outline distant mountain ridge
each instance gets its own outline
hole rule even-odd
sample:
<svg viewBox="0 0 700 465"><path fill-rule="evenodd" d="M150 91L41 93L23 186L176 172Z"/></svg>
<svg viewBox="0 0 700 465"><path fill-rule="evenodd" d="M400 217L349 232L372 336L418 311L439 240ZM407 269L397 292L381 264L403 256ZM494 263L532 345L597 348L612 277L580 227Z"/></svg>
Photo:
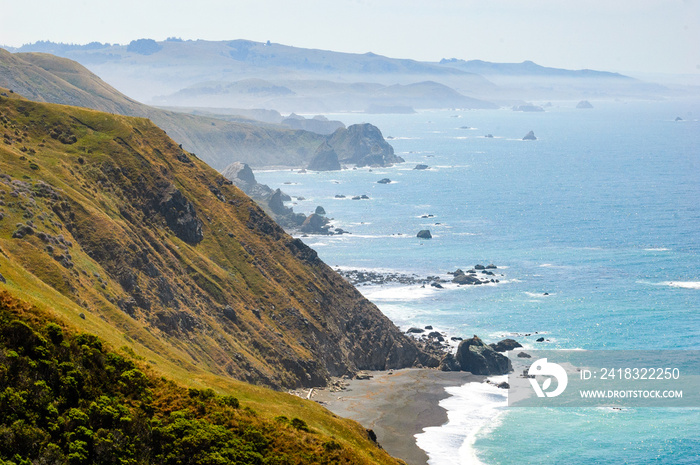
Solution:
<svg viewBox="0 0 700 465"><path fill-rule="evenodd" d="M541 66L529 61L521 63L491 63L478 60L446 59L438 63L388 57L370 53L346 53L243 40L214 41L194 40L174 40L158 41L139 39L127 45L109 44L68 45L43 42L28 44L13 50L48 52L76 60L127 94L142 101L150 101L155 97L170 96L186 88L196 88L204 83L219 82L227 85L250 79L261 79L269 82L288 81L329 81L337 84L379 84L383 86L408 85L431 81L447 87L467 98L510 106L519 101L537 99L569 99L660 96L669 90L661 86L650 85L616 73L592 70L568 70ZM318 91L315 106L285 109L297 112L341 111L337 106L329 106L322 91ZM374 106L375 108L408 107L412 106L400 100L406 97L406 93ZM294 100L281 102L312 105L308 100ZM353 95L364 95L366 89L352 89ZM447 108L436 102L423 108ZM266 109L275 109L270 101ZM190 101L189 106L203 106Z"/></svg>
<svg viewBox="0 0 700 465"><path fill-rule="evenodd" d="M501 75L512 76L539 76L560 77L583 78L626 79L633 79L622 74L604 71L599 71L587 69L577 70L572 70L557 68L545 67L528 60L520 63L498 63L479 60L464 60L453 58L449 59L442 59L438 65L479 74L485 76Z"/></svg>
<svg viewBox="0 0 700 465"><path fill-rule="evenodd" d="M276 79L315 80L320 79L348 83L367 81L366 76L372 82L386 85L414 83L433 79L437 76L456 76L475 90L494 87L481 76L463 71L408 59L395 59L370 53L358 54L299 48L273 43L269 44L245 40L213 41L156 41L157 51L145 55L132 45L126 45L94 44L84 46L40 42L13 49L14 52L45 52L72 59L82 64L123 92L141 101L151 101L152 97L172 94L186 87L210 81L233 82L254 78L267 80Z"/></svg>

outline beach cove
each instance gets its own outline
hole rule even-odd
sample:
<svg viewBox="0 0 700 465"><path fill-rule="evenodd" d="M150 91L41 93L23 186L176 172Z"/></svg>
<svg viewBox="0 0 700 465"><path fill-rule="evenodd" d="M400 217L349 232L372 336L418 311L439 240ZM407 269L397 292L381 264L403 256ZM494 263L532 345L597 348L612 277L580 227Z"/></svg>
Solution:
<svg viewBox="0 0 700 465"><path fill-rule="evenodd" d="M355 379L346 381L347 385L345 390L334 392L328 389L314 390L311 397L337 415L355 420L368 429L373 430L377 437L377 442L393 456L403 459L410 465L425 465L429 462L427 453L416 445L415 435L423 432L424 428L442 426L448 419L446 410L438 404L451 395L444 388L461 386L466 383L482 381L485 377L473 375L467 372L444 372L433 369L414 368L391 371L369 371L370 379Z"/></svg>

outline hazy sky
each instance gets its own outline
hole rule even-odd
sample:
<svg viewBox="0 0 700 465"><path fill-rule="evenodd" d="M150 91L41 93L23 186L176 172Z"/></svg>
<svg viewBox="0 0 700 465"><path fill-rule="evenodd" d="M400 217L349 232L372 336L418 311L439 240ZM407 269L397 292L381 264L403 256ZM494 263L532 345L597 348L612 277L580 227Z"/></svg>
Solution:
<svg viewBox="0 0 700 465"><path fill-rule="evenodd" d="M293 46L362 53L370 51L387 56L435 61L447 57L505 62L532 60L542 65L574 69L587 68L626 72L700 73L700 0L298 0L167 0L88 0L23 0L3 3L0 44L15 46L40 40L80 43L95 41L125 44L136 38L164 39L171 36L192 39L224 40L231 39L267 40Z"/></svg>

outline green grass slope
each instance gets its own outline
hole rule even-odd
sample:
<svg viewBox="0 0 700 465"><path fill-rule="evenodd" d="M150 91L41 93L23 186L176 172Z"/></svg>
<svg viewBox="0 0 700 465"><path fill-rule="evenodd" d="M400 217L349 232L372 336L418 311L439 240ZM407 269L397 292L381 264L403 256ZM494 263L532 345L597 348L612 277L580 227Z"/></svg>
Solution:
<svg viewBox="0 0 700 465"><path fill-rule="evenodd" d="M138 464L394 464L403 463L388 456L357 423L339 418L312 402L262 389L252 391L248 385L227 386L226 393L218 395L211 389L188 389L154 373L148 366L128 354L115 352L99 338L58 324L53 315L19 300L2 290L0 299L0 464Z"/></svg>

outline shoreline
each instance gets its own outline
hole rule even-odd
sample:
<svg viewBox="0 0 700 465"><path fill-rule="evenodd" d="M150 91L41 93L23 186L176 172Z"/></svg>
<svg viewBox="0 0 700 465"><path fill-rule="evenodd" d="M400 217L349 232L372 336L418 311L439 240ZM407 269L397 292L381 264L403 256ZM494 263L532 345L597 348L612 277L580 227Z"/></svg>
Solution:
<svg viewBox="0 0 700 465"><path fill-rule="evenodd" d="M427 453L417 446L415 435L423 432L423 428L444 425L448 420L447 411L439 405L440 401L451 396L444 388L454 386L461 386L469 382L482 382L486 377L473 375L468 372L445 372L434 369L418 368L409 368L400 370L378 371L366 371L372 378L368 380L353 379L348 381L346 390L333 392L329 389L315 390L311 398L337 415L358 421L362 426L375 432L379 444L391 455L405 461L410 465L427 465L428 459Z"/></svg>

